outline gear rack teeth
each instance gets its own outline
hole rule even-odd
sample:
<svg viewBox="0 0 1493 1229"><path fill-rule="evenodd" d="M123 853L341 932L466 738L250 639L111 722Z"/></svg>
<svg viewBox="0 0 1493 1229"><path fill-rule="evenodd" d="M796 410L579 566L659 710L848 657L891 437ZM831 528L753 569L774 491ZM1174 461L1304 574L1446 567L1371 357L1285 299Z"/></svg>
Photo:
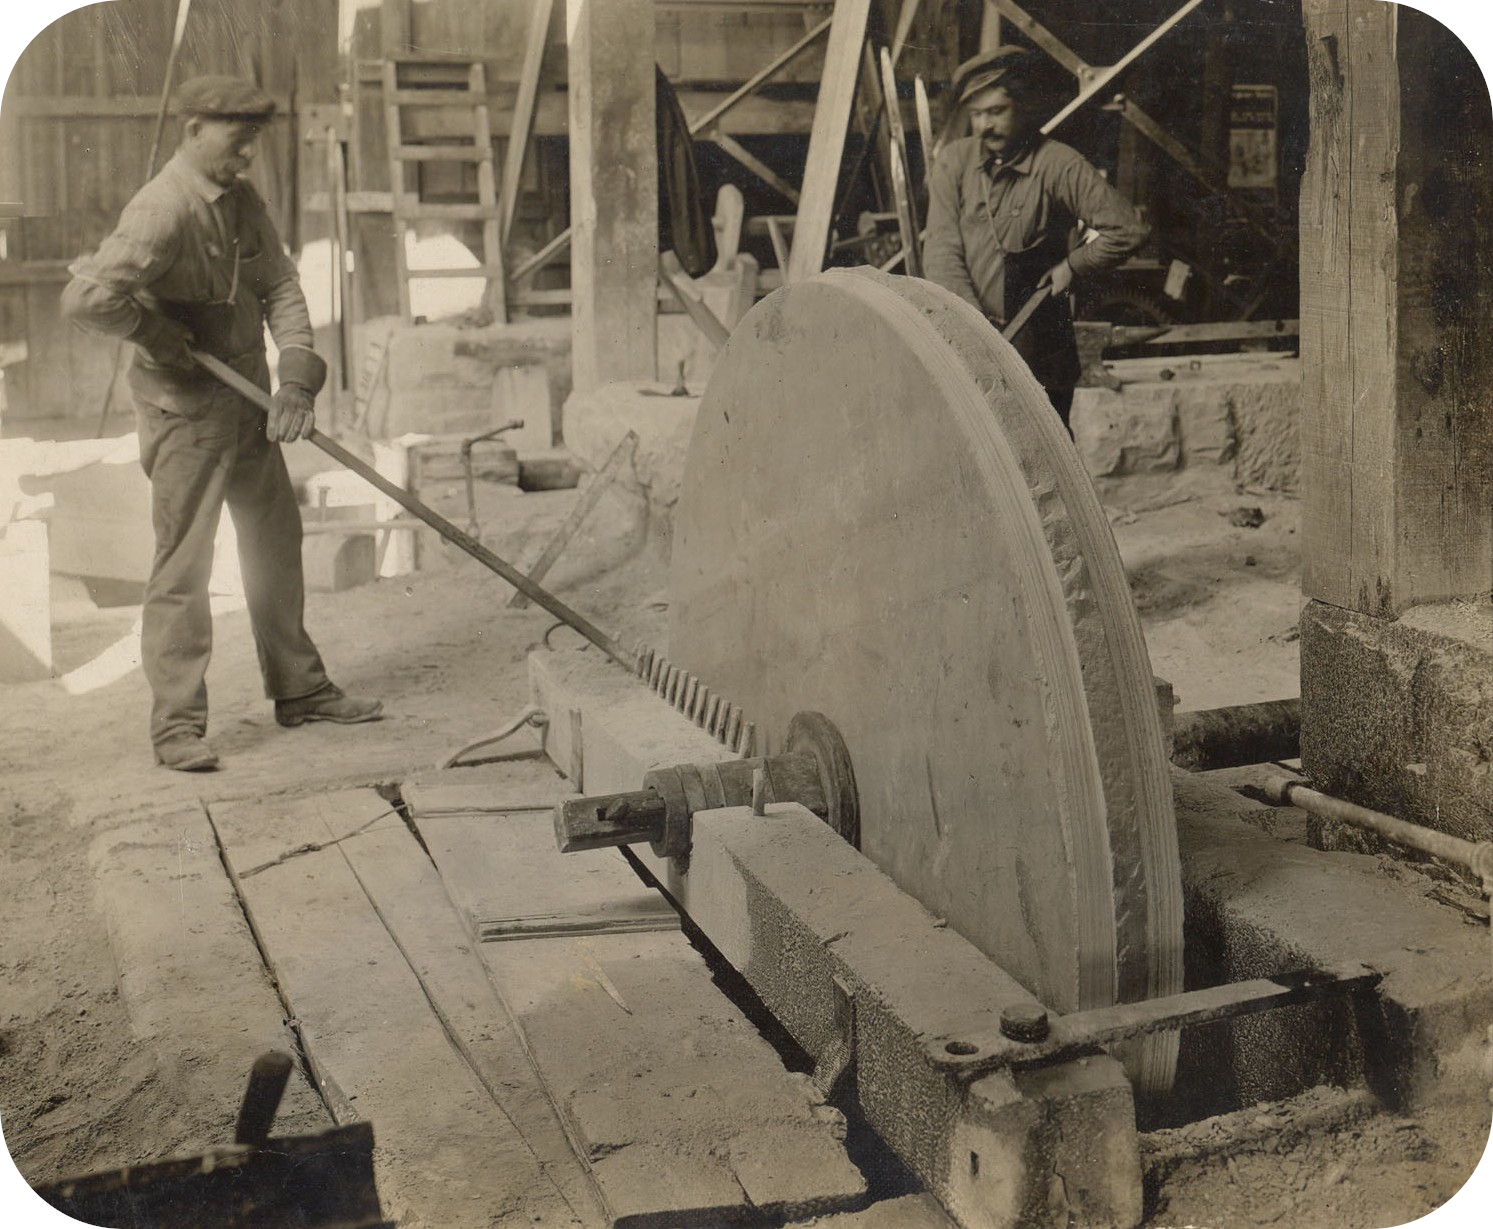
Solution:
<svg viewBox="0 0 1493 1229"><path fill-rule="evenodd" d="M650 687L657 695L661 690L667 672L668 662L660 653L651 664L649 682Z"/></svg>
<svg viewBox="0 0 1493 1229"><path fill-rule="evenodd" d="M704 724L705 731L714 737L717 733L717 724L722 705L721 696L712 694L705 717Z"/></svg>
<svg viewBox="0 0 1493 1229"><path fill-rule="evenodd" d="M712 698L709 688L702 684L696 697L691 716L696 726L703 728L706 724L707 711Z"/></svg>

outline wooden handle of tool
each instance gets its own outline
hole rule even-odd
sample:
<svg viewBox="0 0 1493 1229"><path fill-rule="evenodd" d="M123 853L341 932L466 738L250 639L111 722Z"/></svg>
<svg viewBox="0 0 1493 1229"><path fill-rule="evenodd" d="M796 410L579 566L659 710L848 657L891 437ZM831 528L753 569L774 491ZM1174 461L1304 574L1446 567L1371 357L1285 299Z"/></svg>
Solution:
<svg viewBox="0 0 1493 1229"><path fill-rule="evenodd" d="M501 558L334 440L314 427L306 439L345 467L351 470L506 581L536 604L578 632L630 672L635 666L635 658L617 641L505 560ZM195 360L226 385L267 412L273 410L274 402L270 395L219 359L193 350Z"/></svg>
<svg viewBox="0 0 1493 1229"><path fill-rule="evenodd" d="M291 1072L292 1059L281 1051L269 1051L257 1058L253 1064L237 1120L234 1142L259 1147L266 1142Z"/></svg>
<svg viewBox="0 0 1493 1229"><path fill-rule="evenodd" d="M1035 311L1052 293L1051 284L1044 284L1036 290L1002 332L1003 337L1008 341L1012 341L1024 328Z"/></svg>

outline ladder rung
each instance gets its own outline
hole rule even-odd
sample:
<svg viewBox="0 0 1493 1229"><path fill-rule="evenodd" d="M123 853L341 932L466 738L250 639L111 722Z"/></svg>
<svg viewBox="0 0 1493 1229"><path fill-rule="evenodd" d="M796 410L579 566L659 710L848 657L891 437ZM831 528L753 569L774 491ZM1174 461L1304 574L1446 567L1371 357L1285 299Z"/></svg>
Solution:
<svg viewBox="0 0 1493 1229"><path fill-rule="evenodd" d="M400 199L397 212L404 218L441 218L463 220L491 220L502 216L499 206L476 203L438 203L425 202L406 196Z"/></svg>
<svg viewBox="0 0 1493 1229"><path fill-rule="evenodd" d="M450 161L483 162L492 160L492 149L471 144L459 145L436 145L426 146L401 144L395 147L391 154L392 158L402 161L424 162L429 161Z"/></svg>
<svg viewBox="0 0 1493 1229"><path fill-rule="evenodd" d="M484 278L497 277L503 274L502 265L484 265L468 268L408 269L407 275L410 279L425 278Z"/></svg>
<svg viewBox="0 0 1493 1229"><path fill-rule="evenodd" d="M460 107L470 108L486 102L485 96L479 95L464 86L452 86L432 88L410 89L398 89L385 98L386 102L401 106Z"/></svg>

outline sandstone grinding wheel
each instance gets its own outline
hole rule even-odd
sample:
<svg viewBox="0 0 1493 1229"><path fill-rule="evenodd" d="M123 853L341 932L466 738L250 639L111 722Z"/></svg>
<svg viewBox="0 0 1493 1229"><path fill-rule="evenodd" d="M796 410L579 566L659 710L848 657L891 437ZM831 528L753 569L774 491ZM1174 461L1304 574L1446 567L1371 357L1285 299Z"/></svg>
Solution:
<svg viewBox="0 0 1493 1229"><path fill-rule="evenodd" d="M860 271L833 271L777 291L742 320L722 354L700 405L676 518L671 575L670 658L743 709L772 743L800 710L822 711L843 733L859 786L861 849L900 886L1000 964L1050 1007L1063 1012L1178 993L1182 988L1182 896L1169 778L1147 653L1109 526L1064 429L1021 359L971 307L931 283ZM1139 1088L1163 1092L1175 1071L1176 1036L1155 1036L1121 1055Z"/></svg>

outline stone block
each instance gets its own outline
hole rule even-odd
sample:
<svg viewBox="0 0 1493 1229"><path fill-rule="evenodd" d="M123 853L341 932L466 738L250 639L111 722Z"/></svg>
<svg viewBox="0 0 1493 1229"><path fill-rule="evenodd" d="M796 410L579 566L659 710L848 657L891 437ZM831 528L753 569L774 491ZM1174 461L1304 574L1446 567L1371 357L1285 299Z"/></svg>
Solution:
<svg viewBox="0 0 1493 1229"><path fill-rule="evenodd" d="M1176 392L1163 385L1135 384L1116 392L1108 389L1088 388L1076 390L1071 418L1075 442L1090 474L1096 477L1174 471L1180 463L1181 453Z"/></svg>
<svg viewBox="0 0 1493 1229"><path fill-rule="evenodd" d="M375 535L370 533L341 534L331 533L318 533L304 537L302 545L302 557L305 586L309 592L338 592L371 582L377 577L377 551Z"/></svg>
<svg viewBox="0 0 1493 1229"><path fill-rule="evenodd" d="M51 612L47 525L41 521L14 521L0 531L0 599L0 683L28 682L49 677L52 672Z"/></svg>
<svg viewBox="0 0 1493 1229"><path fill-rule="evenodd" d="M1301 617L1302 757L1305 769L1322 791L1472 841L1493 839L1493 611L1486 601L1413 608L1398 620L1381 619L1315 601L1308 604Z"/></svg>
<svg viewBox="0 0 1493 1229"><path fill-rule="evenodd" d="M564 318L535 319L482 327L409 323L386 317L361 327L359 341L362 352L359 395L364 431L373 438L390 439L409 433L475 435L516 417L524 420L524 429L510 434L510 442L521 451L541 451L552 446L558 431L558 409L570 391L570 322Z"/></svg>
<svg viewBox="0 0 1493 1229"><path fill-rule="evenodd" d="M1293 971L1365 964L1383 975L1375 995L1361 1004L1329 999L1187 1030L1183 1035L1176 1089L1168 1110L1179 1122L1297 1093L1319 1084L1349 1085L1365 1079L1376 1094L1398 1109L1486 1097L1486 1083L1476 1079L1483 1030L1493 1008L1493 969L1489 968L1486 931L1466 925L1460 913L1427 898L1421 876L1401 880L1386 874L1380 857L1344 852L1325 853L1272 835L1266 826L1280 814L1199 775L1172 769L1184 899L1188 989Z"/></svg>
<svg viewBox="0 0 1493 1229"><path fill-rule="evenodd" d="M1200 390L1192 395L1179 396L1178 415L1183 463L1186 467L1222 466L1234 461L1238 452L1238 434L1234 416L1232 399L1220 391L1205 392Z"/></svg>
<svg viewBox="0 0 1493 1229"><path fill-rule="evenodd" d="M1235 472L1237 480L1246 484L1281 490L1296 490L1300 480L1300 449L1298 425L1300 413L1300 389L1297 383L1275 382L1233 386L1229 393L1233 419L1237 429L1238 445Z"/></svg>
<svg viewBox="0 0 1493 1229"><path fill-rule="evenodd" d="M639 439L632 466L621 469L614 489L631 495L639 516L646 518L648 537L666 553L672 537L673 512L680 497L688 449L700 400L697 389L687 397L670 396L672 385L613 383L573 394L565 405L565 441L568 448L591 469L599 469L627 432L632 429Z"/></svg>

